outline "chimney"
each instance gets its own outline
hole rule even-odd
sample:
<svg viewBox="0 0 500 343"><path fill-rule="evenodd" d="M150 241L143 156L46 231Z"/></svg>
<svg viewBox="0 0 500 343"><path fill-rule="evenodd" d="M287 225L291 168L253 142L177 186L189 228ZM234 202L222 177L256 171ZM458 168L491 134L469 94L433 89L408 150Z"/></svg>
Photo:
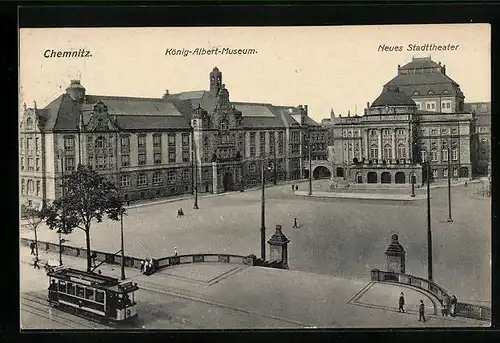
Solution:
<svg viewBox="0 0 500 343"><path fill-rule="evenodd" d="M304 105L304 112L307 117L308 114L308 105Z"/></svg>
<svg viewBox="0 0 500 343"><path fill-rule="evenodd" d="M370 108L370 104L371 103L367 102L367 106L366 107L367 109Z"/></svg>
<svg viewBox="0 0 500 343"><path fill-rule="evenodd" d="M169 96L169 91L170 90L166 89L164 95L162 97L163 100L167 99Z"/></svg>

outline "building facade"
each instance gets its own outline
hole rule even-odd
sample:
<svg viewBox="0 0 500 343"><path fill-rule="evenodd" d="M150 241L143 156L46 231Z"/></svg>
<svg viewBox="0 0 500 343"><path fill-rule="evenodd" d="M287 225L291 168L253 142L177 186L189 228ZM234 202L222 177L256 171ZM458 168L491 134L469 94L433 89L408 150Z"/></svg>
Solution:
<svg viewBox="0 0 500 343"><path fill-rule="evenodd" d="M416 184L424 182L427 178L427 169L422 167L424 162L429 162L431 167L431 180L447 178L450 171L452 178L469 178L480 172L479 160L476 153L478 149L477 118L474 112L468 111L464 103L464 96L458 84L446 75L446 67L427 58L415 58L403 67L398 66L398 75L385 85L381 94L370 106L369 102L363 116L335 116L332 111L330 119L323 122L333 133L332 159L335 166L336 177L346 177L356 183L411 183L413 175Z"/></svg>
<svg viewBox="0 0 500 343"><path fill-rule="evenodd" d="M196 186L199 192L217 192L243 189L259 183L261 178L261 165L265 164L265 182L276 180L295 180L304 176L303 161L309 156L304 153L310 136L314 138L314 158L326 159L325 129L309 117L307 106L278 106L262 103L231 102L220 71L215 67L209 75L209 90L196 91L171 94L167 91L161 98L142 98L89 95L78 80L73 80L65 92L43 108L23 108L20 123L20 190L22 199L36 205L54 199L61 194L61 178L81 164L88 165L117 182L126 201L191 193Z"/></svg>

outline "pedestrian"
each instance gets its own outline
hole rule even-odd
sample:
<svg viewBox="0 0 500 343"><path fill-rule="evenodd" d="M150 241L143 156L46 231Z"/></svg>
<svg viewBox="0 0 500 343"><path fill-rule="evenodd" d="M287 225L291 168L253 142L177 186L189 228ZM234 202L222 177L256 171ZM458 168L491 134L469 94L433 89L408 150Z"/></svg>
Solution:
<svg viewBox="0 0 500 343"><path fill-rule="evenodd" d="M297 185L295 187L296 192L297 190L298 192L298 188L299 189Z"/></svg>
<svg viewBox="0 0 500 343"><path fill-rule="evenodd" d="M448 295L446 295L443 297L442 312L442 316L447 316L449 315L450 305L450 300Z"/></svg>
<svg viewBox="0 0 500 343"><path fill-rule="evenodd" d="M143 273L144 271L145 266L145 262L143 259L140 264L140 272Z"/></svg>
<svg viewBox="0 0 500 343"><path fill-rule="evenodd" d="M127 207L131 206L130 205L130 201L128 199L127 201L126 204L127 202Z"/></svg>
<svg viewBox="0 0 500 343"><path fill-rule="evenodd" d="M95 251L93 252L92 252L91 256L92 264L93 268L96 268L96 263L97 255Z"/></svg>
<svg viewBox="0 0 500 343"><path fill-rule="evenodd" d="M177 218L181 217L181 215L180 208L177 212Z"/></svg>
<svg viewBox="0 0 500 343"><path fill-rule="evenodd" d="M185 215L184 214L182 208L180 208L180 213L181 217Z"/></svg>
<svg viewBox="0 0 500 343"><path fill-rule="evenodd" d="M468 185L468 182L466 180L465 182L465 187L469 186Z"/></svg>
<svg viewBox="0 0 500 343"><path fill-rule="evenodd" d="M178 252L176 247L174 247L174 256L178 256Z"/></svg>
<svg viewBox="0 0 500 343"><path fill-rule="evenodd" d="M421 321L426 322L425 315L425 306L422 299L421 301L420 299L419 310L419 320L417 321Z"/></svg>
<svg viewBox="0 0 500 343"><path fill-rule="evenodd" d="M295 189L295 187L292 183L292 193Z"/></svg>
<svg viewBox="0 0 500 343"><path fill-rule="evenodd" d="M32 242L30 243L31 255L35 255L35 248L36 246L34 242Z"/></svg>
<svg viewBox="0 0 500 343"><path fill-rule="evenodd" d="M293 228L298 228L297 219L298 218L294 218L294 223Z"/></svg>
<svg viewBox="0 0 500 343"><path fill-rule="evenodd" d="M37 256L36 255L33 259L34 269L40 269L40 266L38 264L39 260Z"/></svg>
<svg viewBox="0 0 500 343"><path fill-rule="evenodd" d="M402 291L400 294L400 295L398 303L399 305L399 312L401 313L405 313L404 307L405 303L404 295Z"/></svg>
<svg viewBox="0 0 500 343"><path fill-rule="evenodd" d="M450 302L451 304L450 315L453 317L457 316L456 315L456 310L457 302L457 297L454 295L453 295Z"/></svg>

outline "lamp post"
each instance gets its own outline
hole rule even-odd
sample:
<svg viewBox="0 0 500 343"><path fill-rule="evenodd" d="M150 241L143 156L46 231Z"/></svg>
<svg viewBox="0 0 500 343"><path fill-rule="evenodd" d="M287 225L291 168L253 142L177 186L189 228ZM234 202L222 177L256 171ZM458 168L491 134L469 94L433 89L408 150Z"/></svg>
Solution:
<svg viewBox="0 0 500 343"><path fill-rule="evenodd" d="M66 230L66 221L65 200L65 178L64 167L65 169L64 162L64 155L65 155L63 150L59 149L59 156L61 163L62 188L62 204L63 210L62 217L62 231L60 227L59 231L58 229L59 249L59 265L61 266L63 265L62 258L62 239L61 235L63 230Z"/></svg>
<svg viewBox="0 0 500 343"><path fill-rule="evenodd" d="M448 175L447 179L448 183L448 218L447 222L453 222L452 216L451 205L451 172L450 153L450 147L448 143L447 152L448 157L447 160L448 170L447 175Z"/></svg>
<svg viewBox="0 0 500 343"><path fill-rule="evenodd" d="M415 197L415 183L414 166L414 161L415 161L414 157L415 147L416 143L415 142L412 144L411 159L412 170L411 177L411 197Z"/></svg>
<svg viewBox="0 0 500 343"><path fill-rule="evenodd" d="M273 184L276 185L277 185L277 166L276 161L277 163L276 150L276 145L274 140L273 145L274 145L273 148L274 161L273 168Z"/></svg>
<svg viewBox="0 0 500 343"><path fill-rule="evenodd" d="M428 256L428 277L429 281L433 281L433 273L432 252L432 242L431 221L431 217L430 194L430 177L431 173L430 162L428 161L426 162L427 176L427 234Z"/></svg>
<svg viewBox="0 0 500 343"><path fill-rule="evenodd" d="M309 183L308 194L309 196L312 195L312 169L311 152L311 146L312 145L308 144L308 150L309 168Z"/></svg>
<svg viewBox="0 0 500 343"><path fill-rule="evenodd" d="M265 233L266 229L265 224L265 164L266 160L264 157L261 161L261 260L265 260L266 256L265 249ZM270 170L270 167L268 167L268 170Z"/></svg>
<svg viewBox="0 0 500 343"><path fill-rule="evenodd" d="M193 209L199 209L198 204L198 190L197 192L198 186L198 182L197 167L196 158L197 160L196 149L193 139L193 157L194 179L194 202Z"/></svg>

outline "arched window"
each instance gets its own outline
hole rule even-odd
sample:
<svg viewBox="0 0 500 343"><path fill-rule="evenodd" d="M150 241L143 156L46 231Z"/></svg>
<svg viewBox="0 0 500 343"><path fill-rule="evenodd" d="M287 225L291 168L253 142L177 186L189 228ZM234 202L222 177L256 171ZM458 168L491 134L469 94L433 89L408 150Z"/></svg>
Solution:
<svg viewBox="0 0 500 343"><path fill-rule="evenodd" d="M32 130L33 126L33 121L31 117L30 117L26 119L26 127L28 130Z"/></svg>
<svg viewBox="0 0 500 343"><path fill-rule="evenodd" d="M227 130L228 128L228 121L226 119L222 119L220 122L220 129L223 130Z"/></svg>
<svg viewBox="0 0 500 343"><path fill-rule="evenodd" d="M443 148L442 151L442 161L448 161L448 150L447 148Z"/></svg>
<svg viewBox="0 0 500 343"><path fill-rule="evenodd" d="M432 149L431 152L431 160L433 161L437 161L438 159L437 149Z"/></svg>
<svg viewBox="0 0 500 343"><path fill-rule="evenodd" d="M387 144L384 147L384 159L392 159L392 149L391 145Z"/></svg>
<svg viewBox="0 0 500 343"><path fill-rule="evenodd" d="M372 144L374 145L371 145L370 150L370 159L377 159L378 157L378 148L376 144Z"/></svg>
<svg viewBox="0 0 500 343"><path fill-rule="evenodd" d="M104 137L101 136L99 137L95 140L95 147L98 148L105 148L106 146L106 141Z"/></svg>
<svg viewBox="0 0 500 343"><path fill-rule="evenodd" d="M405 159L406 157L406 148L404 144L399 144L397 150L398 158L401 159Z"/></svg>

